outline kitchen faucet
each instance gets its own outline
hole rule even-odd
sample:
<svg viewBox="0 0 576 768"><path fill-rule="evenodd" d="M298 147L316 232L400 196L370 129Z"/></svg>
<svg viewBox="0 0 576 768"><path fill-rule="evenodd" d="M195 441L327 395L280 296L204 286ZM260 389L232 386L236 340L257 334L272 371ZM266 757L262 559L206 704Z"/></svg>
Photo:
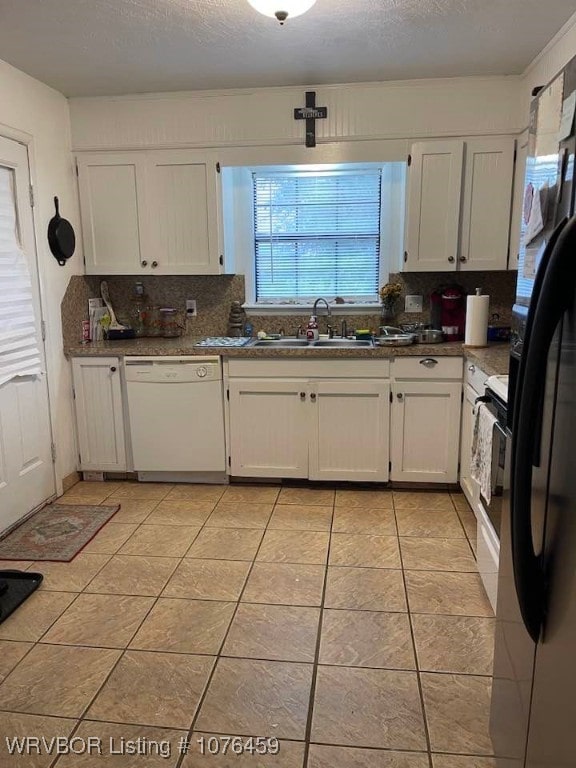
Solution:
<svg viewBox="0 0 576 768"><path fill-rule="evenodd" d="M330 307L328 302L325 298L319 297L314 302L312 314L317 317L317 310L319 302L324 302L326 306L327 311L326 316L326 321L329 328L329 321L331 317L331 312Z"/></svg>

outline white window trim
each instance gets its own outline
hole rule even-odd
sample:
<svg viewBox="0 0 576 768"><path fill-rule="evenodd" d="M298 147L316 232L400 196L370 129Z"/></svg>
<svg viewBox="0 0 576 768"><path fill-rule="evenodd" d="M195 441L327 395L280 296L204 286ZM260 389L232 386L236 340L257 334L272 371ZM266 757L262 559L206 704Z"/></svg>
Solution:
<svg viewBox="0 0 576 768"><path fill-rule="evenodd" d="M223 197L226 214L224 218L224 232L227 261L233 264L233 273L244 274L246 300L243 306L248 315L296 315L308 312L312 307L314 299L297 302L256 302L254 239L253 172L276 170L298 170L299 166L260 166L223 168ZM392 187L399 184L405 189L406 177L406 167L404 162L382 162L381 232L379 286L388 282L390 272L401 271L404 239L405 195L390 194ZM342 304L334 303L334 296L325 296L334 314L345 315L369 314L379 311L381 305L375 296L373 301L346 302ZM352 164L323 165L323 168L340 169L366 168L375 163L358 163ZM385 230L390 222L390 229L386 236ZM232 183L225 183L232 179Z"/></svg>

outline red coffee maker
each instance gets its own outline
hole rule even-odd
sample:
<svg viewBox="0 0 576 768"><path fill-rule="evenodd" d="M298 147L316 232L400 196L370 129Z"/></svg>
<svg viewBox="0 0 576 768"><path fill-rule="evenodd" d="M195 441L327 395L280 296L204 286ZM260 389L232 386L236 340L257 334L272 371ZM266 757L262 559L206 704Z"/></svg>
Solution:
<svg viewBox="0 0 576 768"><path fill-rule="evenodd" d="M440 287L433 291L430 297L431 319L432 328L442 330L445 341L464 341L466 313L466 291L460 286L455 284Z"/></svg>

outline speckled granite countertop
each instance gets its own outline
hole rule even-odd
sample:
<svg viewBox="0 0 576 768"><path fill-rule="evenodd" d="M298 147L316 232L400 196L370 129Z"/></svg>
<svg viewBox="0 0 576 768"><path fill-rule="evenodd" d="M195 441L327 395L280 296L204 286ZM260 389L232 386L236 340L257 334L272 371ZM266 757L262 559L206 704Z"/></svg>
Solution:
<svg viewBox="0 0 576 768"><path fill-rule="evenodd" d="M397 347L368 347L328 349L284 348L233 347L229 348L215 347L194 347L201 337L185 336L176 338L143 338L121 341L106 341L69 346L65 351L67 357L84 356L180 356L195 355L199 356L218 355L231 358L255 359L268 358L353 358L388 358L400 356L460 356L464 355L490 375L507 373L509 348L507 343L494 344L484 349L466 350L460 342L449 342L437 344L419 344Z"/></svg>
<svg viewBox="0 0 576 768"><path fill-rule="evenodd" d="M508 374L509 366L510 346L508 342L494 343L485 348L464 350L467 360L477 365L488 375L503 375Z"/></svg>

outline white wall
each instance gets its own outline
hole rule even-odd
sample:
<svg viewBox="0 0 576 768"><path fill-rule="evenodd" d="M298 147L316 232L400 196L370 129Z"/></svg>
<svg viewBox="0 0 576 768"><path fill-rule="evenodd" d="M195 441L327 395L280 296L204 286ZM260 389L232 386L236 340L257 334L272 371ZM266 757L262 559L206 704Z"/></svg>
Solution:
<svg viewBox="0 0 576 768"><path fill-rule="evenodd" d="M521 107L525 126L527 126L532 89L539 86L543 86L550 82L554 77L576 54L576 12L529 66L522 77L521 89Z"/></svg>
<svg viewBox="0 0 576 768"><path fill-rule="evenodd" d="M73 147L77 150L110 149L130 149L148 147L207 147L303 145L304 123L293 119L293 109L304 104L304 86L211 92L192 92L70 99ZM480 78L460 78L308 87L317 91L317 105L328 107L328 119L317 121L318 143L475 135L509 134L518 132L521 123L519 111L519 77L484 77ZM312 163L314 151L308 150Z"/></svg>
<svg viewBox="0 0 576 768"><path fill-rule="evenodd" d="M36 206L34 212L40 277L44 306L44 315L47 325L47 361L55 442L57 447L57 476L59 480L77 468L77 454L74 435L69 365L63 354L60 303L71 275L83 273L83 267L75 173L70 147L70 127L68 102L64 96L4 62L0 61L0 134L13 138L17 135L25 134L32 139L32 181L35 187ZM60 267L49 251L46 232L49 220L53 215L53 198L56 194L60 198L61 213L72 222L78 235L76 252L65 267Z"/></svg>

